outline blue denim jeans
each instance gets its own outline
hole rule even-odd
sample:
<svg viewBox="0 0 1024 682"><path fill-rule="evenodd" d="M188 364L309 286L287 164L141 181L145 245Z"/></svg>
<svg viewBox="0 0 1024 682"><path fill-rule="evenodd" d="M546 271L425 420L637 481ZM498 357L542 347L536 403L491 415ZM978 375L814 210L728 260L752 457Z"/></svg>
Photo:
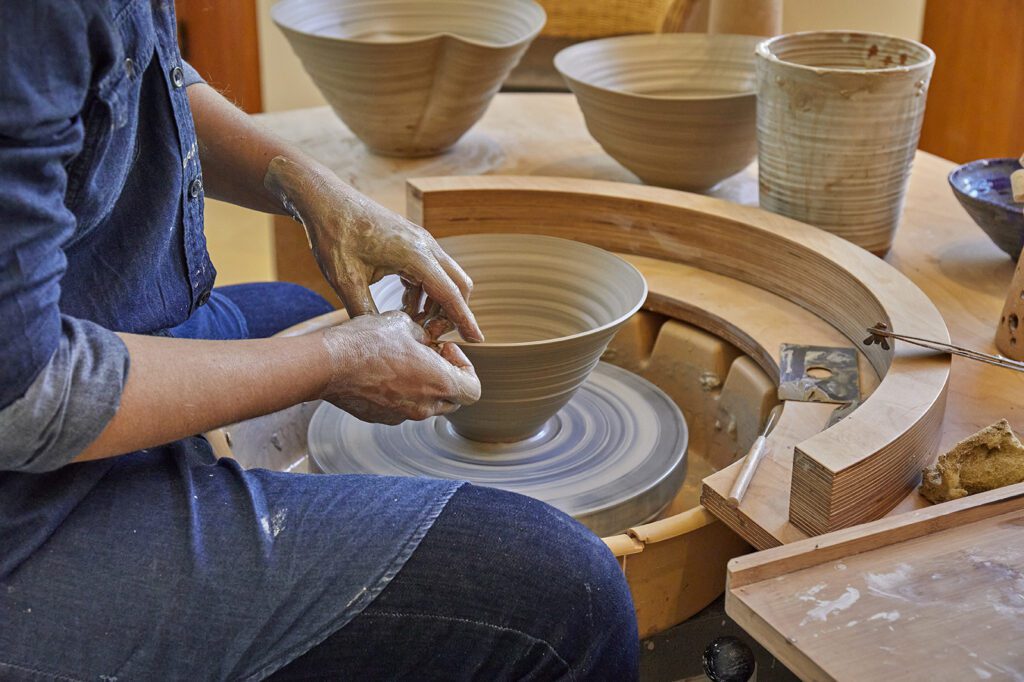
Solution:
<svg viewBox="0 0 1024 682"><path fill-rule="evenodd" d="M603 542L574 520L543 503L514 493L466 484L458 489L407 563L384 591L345 627L270 678L276 681L348 679L461 680L636 680L638 664L638 635L630 592L619 565Z"/></svg>
<svg viewBox="0 0 1024 682"><path fill-rule="evenodd" d="M541 502L507 492L428 478L308 475L243 469L231 459L215 459L206 440L194 437L120 457L74 464L43 474L0 472L0 680L109 679L327 679L593 679L628 680L636 678L638 641L629 590L616 561L602 541L572 519ZM320 297L291 284L227 286L173 335L223 338L268 335L330 308Z"/></svg>
<svg viewBox="0 0 1024 682"><path fill-rule="evenodd" d="M316 293L299 285L283 282L265 282L233 285L215 288L206 304L196 309L192 316L181 324L166 331L173 337L218 340L229 340L265 338L296 324L334 310L333 306Z"/></svg>

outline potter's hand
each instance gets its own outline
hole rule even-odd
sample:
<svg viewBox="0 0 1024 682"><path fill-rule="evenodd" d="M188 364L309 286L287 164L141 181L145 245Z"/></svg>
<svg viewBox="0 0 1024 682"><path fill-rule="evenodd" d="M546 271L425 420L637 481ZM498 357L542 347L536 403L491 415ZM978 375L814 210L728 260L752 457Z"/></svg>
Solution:
<svg viewBox="0 0 1024 682"><path fill-rule="evenodd" d="M443 343L435 350L427 333L406 314L398 311L360 317L325 331L324 340L335 369L322 397L364 421L396 425L407 419L422 420L434 415L446 414L479 400L481 387L470 361L454 343Z"/></svg>
<svg viewBox="0 0 1024 682"><path fill-rule="evenodd" d="M270 162L265 180L266 188L279 197L285 207L306 229L314 255L324 275L341 298L352 318L377 312L367 286L390 274L399 274L406 286L403 309L421 321L433 320L432 329L440 329L437 319L449 319L466 341L483 341L483 336L468 305L472 282L459 265L444 252L428 232L350 188L327 170L307 168L278 155ZM428 296L425 311L418 310L423 292Z"/></svg>

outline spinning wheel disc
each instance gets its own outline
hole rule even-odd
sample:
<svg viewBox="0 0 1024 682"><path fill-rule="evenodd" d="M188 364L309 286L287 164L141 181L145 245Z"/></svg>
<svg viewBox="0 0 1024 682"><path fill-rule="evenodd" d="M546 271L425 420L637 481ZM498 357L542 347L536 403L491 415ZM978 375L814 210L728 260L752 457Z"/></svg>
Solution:
<svg viewBox="0 0 1024 682"><path fill-rule="evenodd" d="M601 362L583 386L565 407L549 420L538 434L521 442L500 444L475 442L458 436L443 417L391 426L365 423L328 403L319 406L310 423L308 433L312 467L326 473L356 473L457 479L525 494L544 501L577 518L599 535L611 534L652 518L670 502L685 478L686 424L680 409L658 388L633 373Z"/></svg>

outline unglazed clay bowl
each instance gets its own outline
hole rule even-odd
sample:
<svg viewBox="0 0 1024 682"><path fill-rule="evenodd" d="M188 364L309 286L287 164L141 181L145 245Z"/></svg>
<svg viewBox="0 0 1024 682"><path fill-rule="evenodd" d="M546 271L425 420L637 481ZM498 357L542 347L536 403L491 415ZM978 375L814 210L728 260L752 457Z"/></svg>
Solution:
<svg viewBox="0 0 1024 682"><path fill-rule="evenodd" d="M696 191L706 190L746 167L757 153L756 130L755 47L761 38L751 36L693 34L689 33L624 36L584 42L564 49L555 57L555 65L575 94L590 133L612 157L649 184Z"/></svg>
<svg viewBox="0 0 1024 682"><path fill-rule="evenodd" d="M554 237L512 234L478 234L444 238L438 242L467 272L475 283L470 303L487 341L480 343L458 343L474 365L482 384L482 399L447 416L454 430L462 437L483 442L514 442L540 435L551 418L569 401L597 364L604 350L620 326L641 307L647 296L647 284L638 270L616 255L590 245ZM375 287L374 296L380 310L400 309L403 287L396 276Z"/></svg>
<svg viewBox="0 0 1024 682"><path fill-rule="evenodd" d="M957 199L974 221L992 240L996 245L1012 257L1015 261L1019 259L1024 241L1024 204L1013 201L1010 174L1022 167L1019 161L1013 158L998 158L973 161L957 167L947 177Z"/></svg>
<svg viewBox="0 0 1024 682"><path fill-rule="evenodd" d="M373 151L385 155L410 157L434 155L450 148L483 114L496 91L545 23L545 12L534 0L283 0L273 7L272 16L324 97L347 126Z"/></svg>

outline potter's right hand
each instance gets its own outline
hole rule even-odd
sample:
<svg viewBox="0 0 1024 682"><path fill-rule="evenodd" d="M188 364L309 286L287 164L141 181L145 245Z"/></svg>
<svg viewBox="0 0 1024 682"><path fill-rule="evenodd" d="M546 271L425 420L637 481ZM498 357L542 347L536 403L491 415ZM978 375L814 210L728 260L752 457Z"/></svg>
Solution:
<svg viewBox="0 0 1024 682"><path fill-rule="evenodd" d="M446 414L479 400L481 387L472 365L459 347L453 343L443 343L435 347L425 331L403 312L390 312L380 315L362 316L325 331L324 340L333 368L332 375L322 397L363 421L396 425L408 419L421 420L434 415Z"/></svg>

